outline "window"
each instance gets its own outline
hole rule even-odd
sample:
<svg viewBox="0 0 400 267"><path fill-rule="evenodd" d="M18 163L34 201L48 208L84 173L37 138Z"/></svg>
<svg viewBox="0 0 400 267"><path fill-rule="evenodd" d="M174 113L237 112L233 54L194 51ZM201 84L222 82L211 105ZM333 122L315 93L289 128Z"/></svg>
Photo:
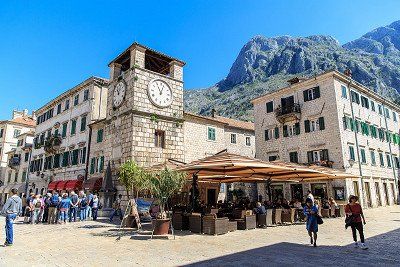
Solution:
<svg viewBox="0 0 400 267"><path fill-rule="evenodd" d="M370 131L370 127L369 124L368 124L364 122L360 122L361 127L361 131L363 135L365 135L369 136Z"/></svg>
<svg viewBox="0 0 400 267"><path fill-rule="evenodd" d="M65 138L67 134L67 128L68 124L66 121L64 124L63 122L62 129L62 138Z"/></svg>
<svg viewBox="0 0 400 267"><path fill-rule="evenodd" d="M378 111L379 115L383 115L382 105L378 104Z"/></svg>
<svg viewBox="0 0 400 267"><path fill-rule="evenodd" d="M73 135L77 134L76 133L76 124L77 120L75 119L74 118L71 122L71 130L70 134Z"/></svg>
<svg viewBox="0 0 400 267"><path fill-rule="evenodd" d="M397 116L396 112L393 111L393 119L396 123L397 121Z"/></svg>
<svg viewBox="0 0 400 267"><path fill-rule="evenodd" d="M370 125L370 129L371 137L376 138L377 138L377 130L376 126L372 125Z"/></svg>
<svg viewBox="0 0 400 267"><path fill-rule="evenodd" d="M95 158L91 158L90 167L90 174L94 174L95 170L95 166L96 160Z"/></svg>
<svg viewBox="0 0 400 267"><path fill-rule="evenodd" d="M97 165L98 172L103 172L104 168L104 156L100 156L102 157L99 157L98 162L98 167Z"/></svg>
<svg viewBox="0 0 400 267"><path fill-rule="evenodd" d="M296 151L294 152L290 152L289 154L290 162L297 163L298 163L298 152Z"/></svg>
<svg viewBox="0 0 400 267"><path fill-rule="evenodd" d="M361 159L361 163L366 164L366 158L365 149L364 148L360 148Z"/></svg>
<svg viewBox="0 0 400 267"><path fill-rule="evenodd" d="M350 92L351 96L351 100L353 103L360 104L360 97L358 93L354 91L352 91Z"/></svg>
<svg viewBox="0 0 400 267"><path fill-rule="evenodd" d="M86 147L82 147L84 148L80 149L80 163L83 164L86 162Z"/></svg>
<svg viewBox="0 0 400 267"><path fill-rule="evenodd" d="M385 114L386 118L390 118L390 114L389 109L385 108L384 111L385 109Z"/></svg>
<svg viewBox="0 0 400 267"><path fill-rule="evenodd" d="M61 154L56 154L55 153L54 158L53 168L59 168L60 166L60 160Z"/></svg>
<svg viewBox="0 0 400 267"><path fill-rule="evenodd" d="M103 141L103 131L105 130L101 129L98 129L97 134L97 143L99 143Z"/></svg>
<svg viewBox="0 0 400 267"><path fill-rule="evenodd" d="M26 180L27 171L25 169L22 174L22 178L21 176L22 180L22 182L25 182Z"/></svg>
<svg viewBox="0 0 400 267"><path fill-rule="evenodd" d="M78 163L79 153L79 149L76 149L72 151L71 156L72 154L71 158L72 157L71 161L71 165L77 165Z"/></svg>
<svg viewBox="0 0 400 267"><path fill-rule="evenodd" d="M84 92L84 101L87 101L89 98L89 89L86 89Z"/></svg>
<svg viewBox="0 0 400 267"><path fill-rule="evenodd" d="M349 146L349 159L354 161L355 159L354 147L353 146Z"/></svg>
<svg viewBox="0 0 400 267"><path fill-rule="evenodd" d="M17 129L14 129L13 137L15 138L21 134L21 130Z"/></svg>
<svg viewBox="0 0 400 267"><path fill-rule="evenodd" d="M370 150L371 164L372 166L376 166L375 151L374 150Z"/></svg>
<svg viewBox="0 0 400 267"><path fill-rule="evenodd" d="M279 127L275 127L274 131L274 135L275 139L278 139L279 137Z"/></svg>
<svg viewBox="0 0 400 267"><path fill-rule="evenodd" d="M211 127L208 127L208 140L215 141L216 139L216 132L215 128Z"/></svg>
<svg viewBox="0 0 400 267"><path fill-rule="evenodd" d="M342 98L348 99L347 98L347 88L343 85L341 85Z"/></svg>
<svg viewBox="0 0 400 267"><path fill-rule="evenodd" d="M11 181L12 171L9 171L8 176L8 183L12 182Z"/></svg>
<svg viewBox="0 0 400 267"><path fill-rule="evenodd" d="M18 177L19 173L17 170L15 173L14 181L15 183L18 182Z"/></svg>
<svg viewBox="0 0 400 267"><path fill-rule="evenodd" d="M165 148L165 132L160 130L156 130L155 133L155 142L154 140L155 147L164 148Z"/></svg>
<svg viewBox="0 0 400 267"><path fill-rule="evenodd" d="M86 126L87 116L85 115L86 116L82 116L81 119L81 125L80 129L81 131L85 131L86 130Z"/></svg>
<svg viewBox="0 0 400 267"><path fill-rule="evenodd" d="M384 167L384 160L383 153L379 153L380 165L382 167Z"/></svg>
<svg viewBox="0 0 400 267"><path fill-rule="evenodd" d="M271 139L272 139L272 131L270 129L266 129L264 132L264 137L265 141L267 141Z"/></svg>
<svg viewBox="0 0 400 267"><path fill-rule="evenodd" d="M274 155L270 155L272 156L269 156L268 160L271 162L272 161L274 161L278 159L278 156Z"/></svg>
<svg viewBox="0 0 400 267"><path fill-rule="evenodd" d="M69 153L68 151L63 153L62 162L62 167L67 167L69 164Z"/></svg>
<svg viewBox="0 0 400 267"><path fill-rule="evenodd" d="M69 109L70 101L68 98L65 102L65 106L64 110L68 110Z"/></svg>
<svg viewBox="0 0 400 267"><path fill-rule="evenodd" d="M322 150L308 151L307 154L308 163L313 163L323 161L329 161L329 154L327 149L324 149Z"/></svg>
<svg viewBox="0 0 400 267"><path fill-rule="evenodd" d="M29 152L26 152L24 155L24 161L27 162L29 161Z"/></svg>
<svg viewBox="0 0 400 267"><path fill-rule="evenodd" d="M79 94L75 96L74 99L74 106L77 106L79 103Z"/></svg>
<svg viewBox="0 0 400 267"><path fill-rule="evenodd" d="M325 129L324 117L321 117L316 120L311 120L313 121L307 120L304 121L305 131L307 133Z"/></svg>
<svg viewBox="0 0 400 267"><path fill-rule="evenodd" d="M57 114L60 114L61 112L61 107L62 109L61 103L57 105Z"/></svg>
<svg viewBox="0 0 400 267"><path fill-rule="evenodd" d="M396 155L394 158L395 162L394 161L395 164L395 166L398 170L400 167L400 162L398 157Z"/></svg>
<svg viewBox="0 0 400 267"><path fill-rule="evenodd" d="M318 85L317 87L316 87L303 91L304 102L310 101L316 99L320 97L320 89Z"/></svg>
<svg viewBox="0 0 400 267"><path fill-rule="evenodd" d="M235 134L231 134L230 136L231 140L231 144L236 144L237 142L236 138L237 140L237 135Z"/></svg>
<svg viewBox="0 0 400 267"><path fill-rule="evenodd" d="M375 112L375 102L371 100L370 103L371 106L371 110Z"/></svg>
<svg viewBox="0 0 400 267"><path fill-rule="evenodd" d="M286 137L292 136L295 135L299 135L300 133L300 124L298 123L293 124L295 125L284 125L283 128L283 136Z"/></svg>
<svg viewBox="0 0 400 267"><path fill-rule="evenodd" d="M369 102L368 98L367 98L363 96L361 96L361 106L366 108L369 109Z"/></svg>
<svg viewBox="0 0 400 267"><path fill-rule="evenodd" d="M273 101L269 101L271 102L266 103L266 112L269 113L273 112Z"/></svg>
<svg viewBox="0 0 400 267"><path fill-rule="evenodd" d="M246 146L251 146L251 137L250 136L246 136Z"/></svg>
<svg viewBox="0 0 400 267"><path fill-rule="evenodd" d="M388 154L386 154L387 166L388 167L392 167L391 158L392 157Z"/></svg>
<svg viewBox="0 0 400 267"><path fill-rule="evenodd" d="M0 138L2 138L4 134L4 129L0 129Z"/></svg>

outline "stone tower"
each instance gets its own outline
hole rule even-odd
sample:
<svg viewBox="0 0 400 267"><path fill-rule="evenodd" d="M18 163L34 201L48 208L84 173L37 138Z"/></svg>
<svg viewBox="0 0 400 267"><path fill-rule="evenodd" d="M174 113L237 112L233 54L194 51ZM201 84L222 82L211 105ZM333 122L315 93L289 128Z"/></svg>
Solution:
<svg viewBox="0 0 400 267"><path fill-rule="evenodd" d="M110 163L114 179L116 179L117 170L120 165L128 160L133 160L142 166L151 166L163 162L167 159L172 158L177 160L184 161L183 118L183 70L184 62L165 55L137 43L134 43L109 64L110 70L110 80L107 104L107 115L105 121L105 144L104 154L106 167Z"/></svg>

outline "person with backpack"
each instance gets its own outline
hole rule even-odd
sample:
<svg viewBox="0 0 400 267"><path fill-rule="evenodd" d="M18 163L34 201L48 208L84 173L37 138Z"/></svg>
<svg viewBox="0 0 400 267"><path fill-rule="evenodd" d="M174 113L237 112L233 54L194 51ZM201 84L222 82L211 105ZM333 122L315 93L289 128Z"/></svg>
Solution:
<svg viewBox="0 0 400 267"><path fill-rule="evenodd" d="M86 210L86 217L88 220L91 216L92 218L92 207L89 205L87 205ZM87 200L88 203L91 203L93 199L94 196L91 191L88 191Z"/></svg>
<svg viewBox="0 0 400 267"><path fill-rule="evenodd" d="M70 196L71 201L71 205L69 211L69 222L72 222L72 219L75 223L76 221L77 213L79 206L78 208L79 202L79 198L77 194L73 191L71 191Z"/></svg>
<svg viewBox="0 0 400 267"><path fill-rule="evenodd" d="M80 192L79 205L80 222L86 220L86 209L88 205L87 199L84 193L82 192Z"/></svg>
<svg viewBox="0 0 400 267"><path fill-rule="evenodd" d="M317 245L316 243L317 239L318 225L317 218L319 210L317 205L312 202L314 202L311 198L307 198L306 200L306 204L304 207L303 212L306 217L306 227L308 234L310 237L310 242L315 248Z"/></svg>
<svg viewBox="0 0 400 267"><path fill-rule="evenodd" d="M366 223L362 208L360 204L358 202L358 197L352 194L349 198L349 203L345 206L346 220L346 226L345 224L346 230L348 226L350 226L352 230L353 239L355 243L354 244L355 248L361 247L361 249L365 250L369 248L365 245L364 231L363 227ZM360 247L357 241L357 230L360 236L360 237L361 244Z"/></svg>
<svg viewBox="0 0 400 267"><path fill-rule="evenodd" d="M32 206L32 202L34 198L34 193L30 193L28 197L26 199L26 204L25 202L26 207L25 208L24 219L24 223L30 223L32 218L32 211L33 213Z"/></svg>
<svg viewBox="0 0 400 267"><path fill-rule="evenodd" d="M97 216L98 210L102 208L99 199L95 193L93 196L93 198L90 203L90 204L92 211L93 220L95 221L97 220Z"/></svg>
<svg viewBox="0 0 400 267"><path fill-rule="evenodd" d="M40 215L42 208L42 201L39 194L38 195L37 194L33 200L32 200L31 204L32 216L31 220L31 224L38 224L40 220Z"/></svg>
<svg viewBox="0 0 400 267"><path fill-rule="evenodd" d="M44 202L43 212L42 221L44 223L48 222L49 206L50 208L51 202L51 198L52 194L51 193L47 193L45 197L43 202Z"/></svg>
<svg viewBox="0 0 400 267"><path fill-rule="evenodd" d="M71 205L71 199L69 198L68 197L67 193L64 193L61 200L59 204L59 222L60 224L63 223L65 224L67 222L68 218L69 209Z"/></svg>
<svg viewBox="0 0 400 267"><path fill-rule="evenodd" d="M13 224L17 217L22 214L22 202L21 198L16 194L18 194L18 190L14 188L11 191L12 196L8 198L2 209L2 214L5 214L6 218L6 223L5 227L6 233L6 240L4 244L4 246L11 246L13 243Z"/></svg>
<svg viewBox="0 0 400 267"><path fill-rule="evenodd" d="M57 221L57 209L59 205L60 201L59 196L57 191L54 191L52 196L51 197L50 201L49 214L48 223L51 224L55 224Z"/></svg>

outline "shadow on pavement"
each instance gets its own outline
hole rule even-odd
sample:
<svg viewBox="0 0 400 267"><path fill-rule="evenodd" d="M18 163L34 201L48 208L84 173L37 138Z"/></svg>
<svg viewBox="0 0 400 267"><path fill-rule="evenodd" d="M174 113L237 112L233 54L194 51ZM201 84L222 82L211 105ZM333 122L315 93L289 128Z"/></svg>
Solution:
<svg viewBox="0 0 400 267"><path fill-rule="evenodd" d="M396 230L383 234L369 238L365 241L369 245L369 250L362 250L358 248L354 248L352 244L344 246L320 246L316 248L311 246L285 242L244 251L215 258L186 265L187 266L246 266L250 265L255 266L279 266L295 265L308 266L362 266L400 266L400 255L398 251L399 245L398 241L400 237L400 228ZM351 235L350 230L342 233L344 234ZM318 238L323 239L323 234Z"/></svg>

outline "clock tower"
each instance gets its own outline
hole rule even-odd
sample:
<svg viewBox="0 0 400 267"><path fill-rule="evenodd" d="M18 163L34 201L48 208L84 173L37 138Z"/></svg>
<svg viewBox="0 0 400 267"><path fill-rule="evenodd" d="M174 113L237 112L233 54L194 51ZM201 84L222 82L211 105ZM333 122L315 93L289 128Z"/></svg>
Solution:
<svg viewBox="0 0 400 267"><path fill-rule="evenodd" d="M114 179L119 166L128 160L132 160L143 166L150 166L161 163L170 158L184 161L183 127L183 70L184 62L156 51L137 43L133 43L130 47L109 63L110 71L110 79L107 102L107 115L105 120L104 149L105 162L106 166L110 163Z"/></svg>

